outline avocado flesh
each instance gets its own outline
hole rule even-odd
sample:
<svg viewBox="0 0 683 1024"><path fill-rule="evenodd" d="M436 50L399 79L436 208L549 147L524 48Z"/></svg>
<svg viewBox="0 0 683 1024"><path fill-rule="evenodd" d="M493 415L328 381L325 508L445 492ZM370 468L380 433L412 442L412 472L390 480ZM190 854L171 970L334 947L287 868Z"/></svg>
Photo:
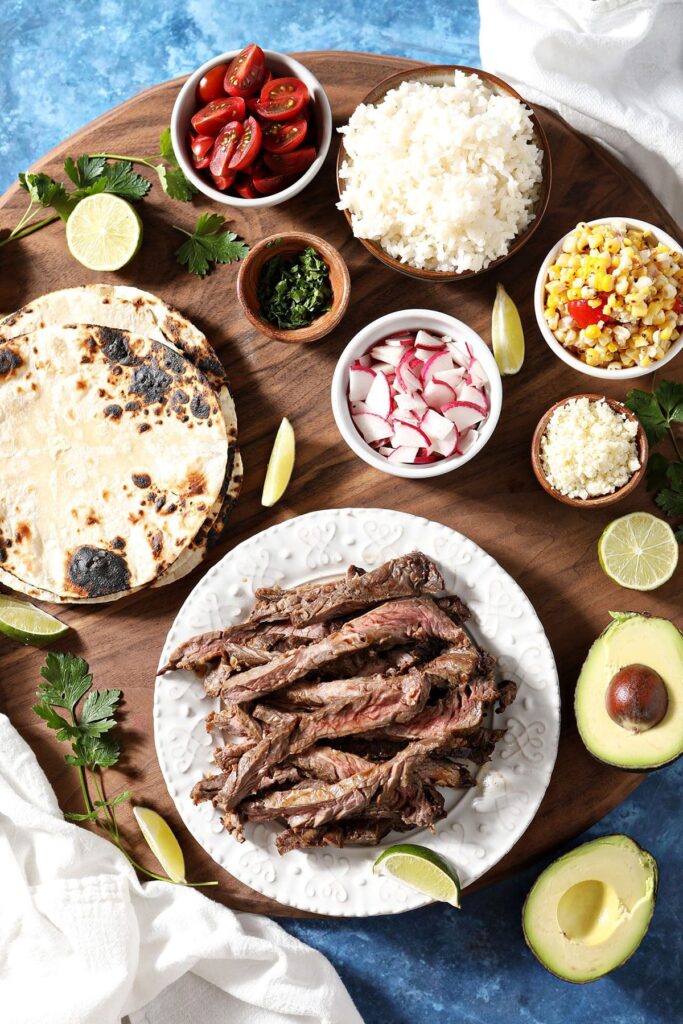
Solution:
<svg viewBox="0 0 683 1024"><path fill-rule="evenodd" d="M579 677L575 694L575 711L578 728L584 743L593 756L610 765L633 770L649 770L671 762L683 753L683 636L673 623L665 619L633 615L628 617L618 617L592 645ZM619 669L632 664L644 664L659 673L667 689L668 709L662 721L652 728L639 733L633 733L613 721L607 713L605 697L610 681Z"/></svg>
<svg viewBox="0 0 683 1024"><path fill-rule="evenodd" d="M562 979L576 983L586 983L603 976L619 966L633 954L646 934L654 908L657 884L657 867L654 858L625 835L611 835L591 841L555 861L539 877L530 892L523 910L523 925L526 941L541 964Z"/></svg>

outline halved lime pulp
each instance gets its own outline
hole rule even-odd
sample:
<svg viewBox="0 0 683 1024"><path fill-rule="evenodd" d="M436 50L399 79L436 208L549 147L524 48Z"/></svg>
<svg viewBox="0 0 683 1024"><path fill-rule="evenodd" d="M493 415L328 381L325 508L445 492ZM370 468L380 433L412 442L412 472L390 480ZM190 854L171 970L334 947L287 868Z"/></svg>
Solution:
<svg viewBox="0 0 683 1024"><path fill-rule="evenodd" d="M100 193L81 199L67 220L66 233L68 247L74 258L89 269L97 271L115 271L127 264L137 252L142 240L142 222L130 203L120 197L107 193Z"/></svg>
<svg viewBox="0 0 683 1024"><path fill-rule="evenodd" d="M178 841L167 822L155 811L149 808L135 807L133 811L138 824L147 843L164 870L172 881L179 883L185 883L185 870L184 857Z"/></svg>
<svg viewBox="0 0 683 1024"><path fill-rule="evenodd" d="M670 579L678 566L679 547L672 529L666 522L648 513L635 512L615 520L606 527L598 542L598 555L601 567L610 578L622 587L642 591L654 590Z"/></svg>
<svg viewBox="0 0 683 1024"><path fill-rule="evenodd" d="M494 357L499 370L502 375L512 375L518 373L523 364L525 353L525 346L523 330L518 310L514 302L507 293L503 285L499 283L497 287L492 316L492 342Z"/></svg>
<svg viewBox="0 0 683 1024"><path fill-rule="evenodd" d="M267 469L262 496L262 506L271 507L284 495L290 480L295 460L295 434L290 422L287 418L283 418L277 433Z"/></svg>
<svg viewBox="0 0 683 1024"><path fill-rule="evenodd" d="M50 614L22 599L6 595L0 595L0 632L24 644L39 647L47 645L65 634L69 627Z"/></svg>
<svg viewBox="0 0 683 1024"><path fill-rule="evenodd" d="M397 844L386 849L374 862L373 873L380 876L389 875L434 900L447 903L460 909L460 899L461 885L456 871L440 856L427 848L412 844Z"/></svg>

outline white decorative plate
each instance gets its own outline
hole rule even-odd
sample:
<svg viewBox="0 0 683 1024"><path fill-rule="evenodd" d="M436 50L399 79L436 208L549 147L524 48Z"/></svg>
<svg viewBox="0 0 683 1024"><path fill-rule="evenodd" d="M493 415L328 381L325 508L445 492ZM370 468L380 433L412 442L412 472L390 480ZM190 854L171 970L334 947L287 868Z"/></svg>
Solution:
<svg viewBox="0 0 683 1024"><path fill-rule="evenodd" d="M458 594L472 610L471 630L476 640L497 656L501 674L520 683L516 701L496 720L508 729L490 764L480 771L477 787L459 793L446 790L447 817L436 825L436 833L419 829L400 840L421 843L439 852L455 865L466 887L500 860L525 831L539 807L554 766L559 735L560 703L557 673L552 651L534 609L515 581L486 552L458 532L426 519L390 510L357 508L316 511L270 528L240 544L207 573L184 603L166 640L160 666L178 644L193 635L245 620L252 606L256 588L277 583L285 587L339 573L352 563L368 568L417 548L435 559L443 573L448 591ZM392 880L375 878L370 870L380 848L321 849L277 854L274 839L280 827L273 823L246 825L246 842L240 845L224 831L211 803L194 806L189 795L193 785L212 768L212 746L220 740L205 733L205 716L217 702L206 699L201 683L192 673L177 671L157 678L154 702L155 737L158 756L168 789L186 826L213 859L248 886L277 901L307 911L340 916L367 916L394 913L418 907L429 901ZM387 837L382 846L398 840Z"/></svg>

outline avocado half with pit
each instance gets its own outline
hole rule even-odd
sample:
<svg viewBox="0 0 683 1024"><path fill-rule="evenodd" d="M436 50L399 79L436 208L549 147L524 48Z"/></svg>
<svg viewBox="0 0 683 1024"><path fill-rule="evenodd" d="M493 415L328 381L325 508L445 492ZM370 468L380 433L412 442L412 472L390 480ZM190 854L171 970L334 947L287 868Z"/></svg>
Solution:
<svg viewBox="0 0 683 1024"><path fill-rule="evenodd" d="M658 875L656 860L626 835L609 835L586 843L555 861L539 877L529 893L523 909L523 930L528 945L541 964L563 980L575 983L586 983L600 978L625 962L636 950L647 932L654 909Z"/></svg>
<svg viewBox="0 0 683 1024"><path fill-rule="evenodd" d="M683 635L670 620L634 613L611 613L614 620L594 642L582 668L575 691L575 714L580 735L589 752L602 762L625 769L643 771L660 767L673 761L683 753Z"/></svg>

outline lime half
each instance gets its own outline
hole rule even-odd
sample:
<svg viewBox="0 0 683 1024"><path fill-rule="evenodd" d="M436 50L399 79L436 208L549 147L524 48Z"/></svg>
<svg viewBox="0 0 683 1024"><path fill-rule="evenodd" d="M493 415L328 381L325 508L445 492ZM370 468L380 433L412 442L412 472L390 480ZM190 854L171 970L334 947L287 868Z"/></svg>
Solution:
<svg viewBox="0 0 683 1024"><path fill-rule="evenodd" d="M177 839L168 824L158 813L151 809L142 807L135 807L133 811L138 824L147 843L164 870L172 881L178 883L185 883L185 867L183 854Z"/></svg>
<svg viewBox="0 0 683 1024"><path fill-rule="evenodd" d="M671 578L677 567L679 555L679 547L671 527L664 521L648 513L635 512L615 520L606 527L598 542L598 555L601 567L612 580L623 587L635 590L646 591L656 589Z"/></svg>
<svg viewBox="0 0 683 1024"><path fill-rule="evenodd" d="M65 634L70 628L53 616L24 600L6 595L0 595L0 632L24 644L39 647L47 645Z"/></svg>
<svg viewBox="0 0 683 1024"><path fill-rule="evenodd" d="M497 286L492 316L492 343L494 356L499 370L502 375L512 375L518 373L524 363L525 347L523 330L519 313L515 304L500 282Z"/></svg>
<svg viewBox="0 0 683 1024"><path fill-rule="evenodd" d="M69 250L76 260L89 269L96 271L115 271L127 264L137 252L142 240L142 222L130 203L120 197L107 193L98 193L81 200L70 215L66 225L66 237Z"/></svg>
<svg viewBox="0 0 683 1024"><path fill-rule="evenodd" d="M284 495L290 480L295 460L295 438L294 431L288 419L284 418L281 423L277 433L267 469L262 496L262 506L271 507Z"/></svg>
<svg viewBox="0 0 683 1024"><path fill-rule="evenodd" d="M388 848L374 861L373 874L381 876L388 875L399 880L411 888L434 900L447 903L459 909L461 885L457 873L439 855L428 849L414 844L398 844Z"/></svg>

